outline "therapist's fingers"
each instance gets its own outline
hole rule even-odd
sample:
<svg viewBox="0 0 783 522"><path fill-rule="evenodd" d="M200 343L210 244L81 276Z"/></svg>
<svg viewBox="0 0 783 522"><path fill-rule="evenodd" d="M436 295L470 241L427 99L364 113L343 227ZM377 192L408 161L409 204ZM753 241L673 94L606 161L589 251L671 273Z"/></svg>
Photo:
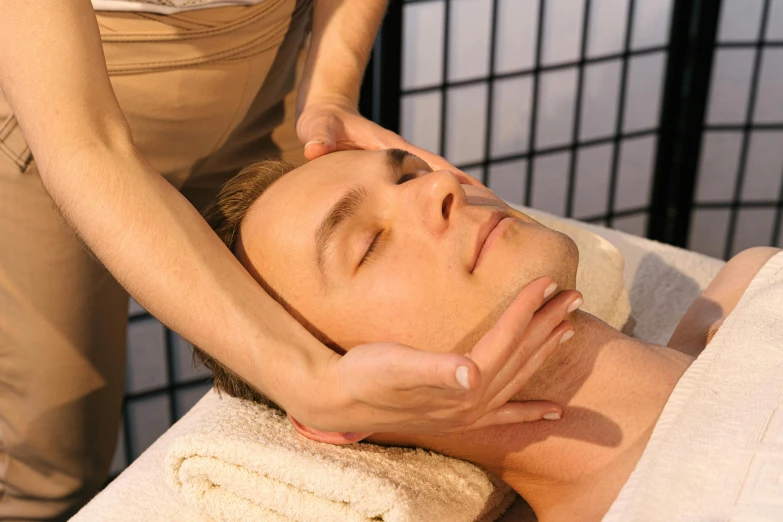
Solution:
<svg viewBox="0 0 783 522"><path fill-rule="evenodd" d="M470 352L471 359L475 361L487 383L491 382L516 351L523 337L534 314L556 290L557 286L551 278L542 277L525 286L518 294L502 314L496 323L479 341Z"/></svg>
<svg viewBox="0 0 783 522"><path fill-rule="evenodd" d="M553 331L548 338L532 356L527 357L522 366L506 383L504 387L498 392L494 396L487 406L490 410L501 406L510 400L521 391L532 377L543 365L552 353L562 344L568 341L573 335L573 326L566 321L562 321Z"/></svg>
<svg viewBox="0 0 783 522"><path fill-rule="evenodd" d="M298 433L308 439L321 442L338 445L345 445L354 443L362 440L373 434L370 432L332 432L315 429L305 426L288 413L287 416L290 422Z"/></svg>
<svg viewBox="0 0 783 522"><path fill-rule="evenodd" d="M305 145L304 154L305 158L310 161L334 151L336 147L320 140L311 140Z"/></svg>
<svg viewBox="0 0 783 522"><path fill-rule="evenodd" d="M524 401L526 402L507 403L487 413L464 430L475 430L493 426L531 422L542 420L559 420L562 416L562 407L555 403L550 401Z"/></svg>
<svg viewBox="0 0 783 522"><path fill-rule="evenodd" d="M526 374L528 378L539 369L546 359L558 345L558 340L571 326L563 322L567 315L582 303L582 298L579 292L572 290L562 292L554 297L533 315L522 335L519 342L501 369L486 383L489 393L493 396L506 387L512 380L523 383L520 379L523 369L527 370Z"/></svg>

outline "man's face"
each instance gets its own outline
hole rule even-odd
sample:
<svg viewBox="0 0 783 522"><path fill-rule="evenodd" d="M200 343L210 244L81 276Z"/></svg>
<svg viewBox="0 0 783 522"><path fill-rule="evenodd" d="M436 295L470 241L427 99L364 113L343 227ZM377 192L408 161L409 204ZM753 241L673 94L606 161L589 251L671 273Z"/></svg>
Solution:
<svg viewBox="0 0 783 522"><path fill-rule="evenodd" d="M432 172L424 161L398 151L375 152L353 151L330 154L298 168L279 179L253 204L241 227L239 257L252 274L277 292L304 320L344 350L370 342L397 342L428 351L467 353L489 328L523 286L541 276L553 277L561 290L574 288L579 253L571 238L549 229L509 207L487 190L460 184L452 173L445 171ZM524 458L514 443L513 431L504 426L444 436L419 436L407 434L374 434L370 440L377 443L418 446L475 462L502 476L512 458Z"/></svg>
<svg viewBox="0 0 783 522"><path fill-rule="evenodd" d="M468 352L523 286L542 275L552 277L561 289L574 288L578 255L576 247L568 237L547 228L509 207L487 190L461 185L450 171L432 172L422 159L397 151L351 151L330 154L291 171L273 184L252 207L241 227L242 261L312 325L345 351L364 343L386 341L397 342L428 351Z"/></svg>

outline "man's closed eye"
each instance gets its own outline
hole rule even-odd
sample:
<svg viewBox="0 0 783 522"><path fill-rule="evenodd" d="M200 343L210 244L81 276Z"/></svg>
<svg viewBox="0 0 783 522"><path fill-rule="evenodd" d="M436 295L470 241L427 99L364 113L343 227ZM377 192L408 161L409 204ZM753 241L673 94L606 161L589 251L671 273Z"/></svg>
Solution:
<svg viewBox="0 0 783 522"><path fill-rule="evenodd" d="M372 259L381 240L384 232L380 230L373 239L359 264L360 267Z"/></svg>
<svg viewBox="0 0 783 522"><path fill-rule="evenodd" d="M373 258L377 248L383 239L384 232L382 230L376 234L360 262L359 267L365 264ZM413 173L403 174L398 180L397 183L399 185L415 179L419 176Z"/></svg>
<svg viewBox="0 0 783 522"><path fill-rule="evenodd" d="M417 174L410 173L406 174L405 174L398 179L397 184L398 185L400 185L407 182L417 178Z"/></svg>

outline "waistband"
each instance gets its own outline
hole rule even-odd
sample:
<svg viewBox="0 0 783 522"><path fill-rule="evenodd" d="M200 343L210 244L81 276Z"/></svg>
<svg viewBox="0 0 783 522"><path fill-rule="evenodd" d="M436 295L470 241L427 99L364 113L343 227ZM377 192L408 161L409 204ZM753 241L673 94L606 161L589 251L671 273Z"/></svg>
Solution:
<svg viewBox="0 0 783 522"><path fill-rule="evenodd" d="M252 5L265 0L206 0L191 2L178 2L173 5L142 0L92 0L92 4L95 11L145 12L161 14L171 14L201 9L221 7L236 5Z"/></svg>
<svg viewBox="0 0 783 522"><path fill-rule="evenodd" d="M222 21L226 19L226 10L236 10L237 17L217 24L177 24L176 15L137 14L96 12L98 19L116 17L111 22L117 30L110 31L101 29L101 37L108 71L110 75L134 74L158 71L247 58L278 47L289 31L309 23L312 0L265 0L257 5L220 8ZM117 17L135 17L132 31L122 31L122 19ZM148 19L150 31L145 32L138 31L140 17ZM213 9L198 10L199 16L209 17Z"/></svg>

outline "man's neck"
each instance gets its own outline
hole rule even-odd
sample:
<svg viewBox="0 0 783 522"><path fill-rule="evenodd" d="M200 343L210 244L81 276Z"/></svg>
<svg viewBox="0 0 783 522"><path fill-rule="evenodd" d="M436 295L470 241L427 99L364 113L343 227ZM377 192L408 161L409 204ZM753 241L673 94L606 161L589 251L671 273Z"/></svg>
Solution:
<svg viewBox="0 0 783 522"><path fill-rule="evenodd" d="M626 337L589 314L577 312L570 319L575 327L575 336L558 351L516 399L548 399L564 405L564 417L558 422L540 422L514 428L513 446L496 466L488 466L523 496L533 507L540 521L571 520L600 520L624 485L642 454L658 419L674 387L693 359L674 350Z"/></svg>

